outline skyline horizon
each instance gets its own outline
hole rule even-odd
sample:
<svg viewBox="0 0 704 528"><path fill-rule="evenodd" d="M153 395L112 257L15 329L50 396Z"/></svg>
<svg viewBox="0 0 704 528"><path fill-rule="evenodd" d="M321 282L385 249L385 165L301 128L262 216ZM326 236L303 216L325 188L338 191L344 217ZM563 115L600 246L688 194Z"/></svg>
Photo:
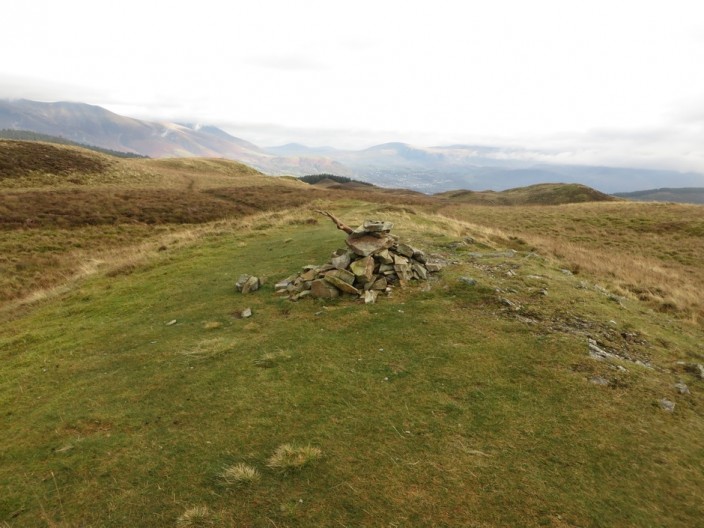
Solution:
<svg viewBox="0 0 704 528"><path fill-rule="evenodd" d="M196 130L201 127L213 126L240 140L244 140L264 150L296 145L311 149L330 149L340 152L358 152L388 144L398 143L407 145L418 150L445 149L455 146L503 150L503 157L509 149L515 155L523 153L522 157L508 158L534 162L535 166L546 165L563 165L607 167L615 168L670 171L682 174L694 174L703 176L702 184L704 187L704 170L691 169L668 166L656 166L650 163L643 165L616 160L612 162L596 163L592 160L574 157L567 159L560 150L543 147L532 147L514 142L502 141L499 137L492 140L479 139L441 143L422 143L422 138L414 140L401 133L395 136L393 132L377 133L377 140L368 140L369 134L364 135L367 139L366 143L355 146L335 146L333 142L313 144L305 142L305 135L295 134L281 139L279 143L272 142L264 143L252 138L258 134L244 135L251 130L256 130L258 125L247 125L210 122L198 119L192 116L174 120L144 117L124 114L106 105L62 98L29 99L25 97L1 97L6 101L21 100L51 104L58 103L65 103L98 107L120 116L147 122L165 124L174 124L192 127ZM271 125L278 129L287 129L282 125ZM324 153L316 154L310 157L325 157ZM346 134L344 130L336 130L337 134ZM331 137L335 134L323 134L327 137Z"/></svg>
<svg viewBox="0 0 704 528"><path fill-rule="evenodd" d="M666 6L658 2L595 0L585 5L555 0L501 0L489 3L445 3L435 7L419 0L377 2L362 0L348 7L315 0L301 4L270 0L240 6L204 0L196 7L125 0L118 9L83 0L41 1L8 5L0 46L9 51L0 66L0 97L81 101L140 119L207 123L264 146L291 143L356 148L397 140L417 145L479 144L523 147L549 153L565 163L647 167L704 173L704 49L704 25L696 0L674 0Z"/></svg>

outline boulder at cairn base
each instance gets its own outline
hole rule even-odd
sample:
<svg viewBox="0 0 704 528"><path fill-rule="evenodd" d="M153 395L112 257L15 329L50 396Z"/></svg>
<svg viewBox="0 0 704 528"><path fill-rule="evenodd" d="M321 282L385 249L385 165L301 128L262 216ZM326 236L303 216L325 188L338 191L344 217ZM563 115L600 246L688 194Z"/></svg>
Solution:
<svg viewBox="0 0 704 528"><path fill-rule="evenodd" d="M331 284L336 288L344 293L348 293L356 295L360 295L360 291L356 288L347 282L339 278L335 275L328 274L323 278Z"/></svg>
<svg viewBox="0 0 704 528"><path fill-rule="evenodd" d="M334 298L340 296L340 291L332 285L325 280L320 279L312 282L310 291L312 297L317 298Z"/></svg>

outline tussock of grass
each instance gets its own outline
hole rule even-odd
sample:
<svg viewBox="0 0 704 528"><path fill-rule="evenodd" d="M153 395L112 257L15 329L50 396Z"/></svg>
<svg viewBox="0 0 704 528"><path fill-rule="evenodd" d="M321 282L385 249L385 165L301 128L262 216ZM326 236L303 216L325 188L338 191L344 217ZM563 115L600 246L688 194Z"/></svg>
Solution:
<svg viewBox="0 0 704 528"><path fill-rule="evenodd" d="M239 463L225 468L220 475L221 479L228 485L233 485L248 486L258 482L261 478L259 471L254 467L244 463Z"/></svg>
<svg viewBox="0 0 704 528"><path fill-rule="evenodd" d="M273 469L286 472L298 470L308 465L321 458L322 452L319 448L310 446L297 446L290 444L281 444L267 462L267 466Z"/></svg>
<svg viewBox="0 0 704 528"><path fill-rule="evenodd" d="M212 513L207 506L193 506L195 507L188 508L182 515L178 517L176 524L177 527L190 528L194 528L212 526L214 525L214 521L212 517Z"/></svg>

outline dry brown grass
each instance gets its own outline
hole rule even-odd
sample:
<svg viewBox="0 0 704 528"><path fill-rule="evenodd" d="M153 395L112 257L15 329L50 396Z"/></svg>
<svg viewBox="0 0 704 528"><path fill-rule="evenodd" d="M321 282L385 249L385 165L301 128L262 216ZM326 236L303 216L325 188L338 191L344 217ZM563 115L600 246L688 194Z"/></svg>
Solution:
<svg viewBox="0 0 704 528"><path fill-rule="evenodd" d="M310 464L322 457L322 451L318 448L310 446L295 446L291 444L282 444L276 450L267 462L267 466L273 469L285 472L298 470Z"/></svg>
<svg viewBox="0 0 704 528"><path fill-rule="evenodd" d="M224 469L220 475L221 479L228 485L247 486L253 485L261 479L261 476L258 470L252 466L244 463L237 463Z"/></svg>
<svg viewBox="0 0 704 528"><path fill-rule="evenodd" d="M179 527L191 527L195 528L197 527L214 526L214 521L212 518L212 513L207 506L195 506L187 509L177 520L176 525Z"/></svg>
<svg viewBox="0 0 704 528"><path fill-rule="evenodd" d="M588 274L603 282L617 293L641 300L658 310L682 314L695 320L704 317L704 305L698 292L704 289L704 212L703 206L653 203L610 202L606 203L576 204L551 207L524 207L448 206L441 210L442 214L501 230L503 234L512 236L524 248L532 246L574 272Z"/></svg>

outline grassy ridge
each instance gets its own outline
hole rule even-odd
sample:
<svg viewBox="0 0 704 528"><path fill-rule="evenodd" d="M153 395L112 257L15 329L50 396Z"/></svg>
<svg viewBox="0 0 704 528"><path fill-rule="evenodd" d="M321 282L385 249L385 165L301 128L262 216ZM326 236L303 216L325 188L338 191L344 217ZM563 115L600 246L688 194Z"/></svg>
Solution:
<svg viewBox="0 0 704 528"><path fill-rule="evenodd" d="M14 526L174 526L179 517L196 506L208 507L206 517L216 525L273 526L609 526L692 526L702 515L701 492L704 463L699 441L703 432L701 383L675 363L701 354L701 330L667 323L628 300L621 306L593 287L585 288L545 260L521 252L515 257L476 258L458 241L471 235L482 252L505 249L486 231L431 215L416 215L348 201L342 213L351 222L382 214L396 222L403 237L457 262L426 288L403 289L369 307L343 300L291 303L275 298L271 284L308 263L323 262L343 239L330 224L308 224L306 212L269 213L251 221L219 226L184 248L154 254L147 263L123 275L92 277L77 288L0 327L2 426L0 465L0 519ZM626 372L587 357L586 336L575 322L602 342L611 334L614 346L627 346L622 333L639 335L629 353L648 360L653 369L618 360ZM268 458L284 442L321 448L322 458L299 471L286 474L266 467ZM248 487L230 487L218 477L224 467L243 461L260 470L261 480ZM233 283L239 274L256 270L266 281L264 289L248 297L234 294ZM656 403L664 396L677 402L675 414L664 413ZM681 378L691 386L691 394L678 395L672 384ZM250 305L253 319L237 319L232 315ZM468 274L480 282L472 288L457 279ZM523 306L519 312L504 306L501 296ZM588 382L595 374L609 380L609 387ZM535 294L547 286L549 296Z"/></svg>
<svg viewBox="0 0 704 528"><path fill-rule="evenodd" d="M444 192L435 195L456 203L482 205L501 205L505 206L526 205L557 205L571 203L614 201L613 197L586 186L578 184L539 184L501 191L475 191L461 190Z"/></svg>

